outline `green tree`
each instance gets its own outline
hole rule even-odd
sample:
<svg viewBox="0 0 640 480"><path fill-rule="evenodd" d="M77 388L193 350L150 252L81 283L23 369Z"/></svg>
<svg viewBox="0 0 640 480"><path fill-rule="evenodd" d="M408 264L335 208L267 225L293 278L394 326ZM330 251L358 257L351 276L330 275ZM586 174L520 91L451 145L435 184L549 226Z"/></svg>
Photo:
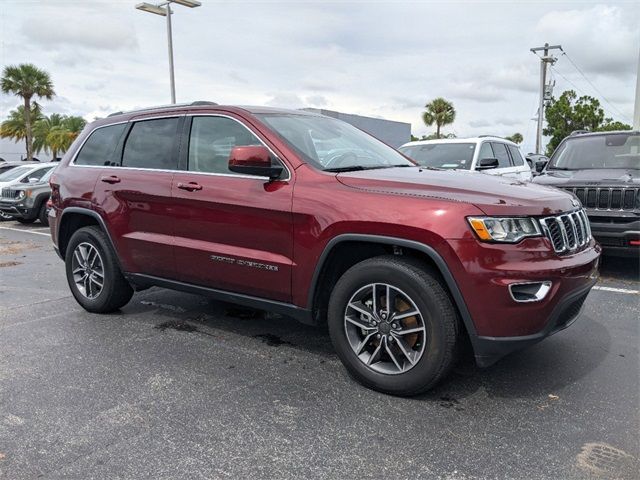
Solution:
<svg viewBox="0 0 640 480"><path fill-rule="evenodd" d="M24 106L18 106L17 109L10 111L7 119L0 124L0 138L5 138L10 139L16 142L22 141L26 141L27 135L26 118ZM39 105L34 102L31 106L30 118L35 121L39 121L42 117Z"/></svg>
<svg viewBox="0 0 640 480"><path fill-rule="evenodd" d="M86 121L81 117L75 116L64 116L57 114L53 114L48 117L44 117L34 124L34 151L39 151L44 150L51 153L54 162L59 154L66 152L72 143L86 125Z"/></svg>
<svg viewBox="0 0 640 480"><path fill-rule="evenodd" d="M439 96L425 105L425 110L422 115L423 122L428 126L436 125L436 138L441 138L441 134L440 134L442 126L451 124L455 121L456 112L452 103Z"/></svg>
<svg viewBox="0 0 640 480"><path fill-rule="evenodd" d="M607 118L597 99L589 96L578 97L574 90L569 90L562 93L558 99L552 98L547 104L545 113L547 125L543 130L543 134L551 137L550 141L547 146L547 155L551 155L562 140L576 130L599 131L624 130L631 129L629 125Z"/></svg>
<svg viewBox="0 0 640 480"><path fill-rule="evenodd" d="M22 98L24 102L24 108L25 138L27 160L32 160L33 156L33 136L32 129L34 121L31 117L32 99L37 98L42 98L51 99L55 94L52 82L48 73L32 64L21 64L16 66L6 66L0 79L0 88L3 93L16 95Z"/></svg>
<svg viewBox="0 0 640 480"><path fill-rule="evenodd" d="M513 135L505 137L505 139L513 142L517 144L519 144L523 142L523 135L517 132L513 134Z"/></svg>

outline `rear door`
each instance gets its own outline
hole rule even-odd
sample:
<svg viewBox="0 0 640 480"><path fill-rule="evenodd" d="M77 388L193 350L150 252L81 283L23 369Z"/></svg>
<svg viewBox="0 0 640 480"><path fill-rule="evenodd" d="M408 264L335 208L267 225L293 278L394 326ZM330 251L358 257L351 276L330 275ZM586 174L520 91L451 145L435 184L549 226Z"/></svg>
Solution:
<svg viewBox="0 0 640 480"><path fill-rule="evenodd" d="M506 144L511 157L512 164L515 170L514 175L521 180L526 181L531 181L532 177L531 169L527 162L523 158L518 147L514 145Z"/></svg>
<svg viewBox="0 0 640 480"><path fill-rule="evenodd" d="M95 208L105 219L125 271L167 278L174 278L175 266L173 254L173 212L171 197L171 182L178 165L178 134L185 116L171 116L162 118L142 119L131 122L116 151L113 164L102 169L95 187Z"/></svg>
<svg viewBox="0 0 640 480"><path fill-rule="evenodd" d="M281 301L291 302L292 240L292 198L293 186L290 172L285 168L282 180L272 181L262 177L237 174L228 169L229 154L233 146L267 145L257 132L246 125L239 117L213 114L188 117L185 123L183 169L174 176L172 190L175 212L175 252L178 278L187 283ZM273 153L274 161L279 161Z"/></svg>

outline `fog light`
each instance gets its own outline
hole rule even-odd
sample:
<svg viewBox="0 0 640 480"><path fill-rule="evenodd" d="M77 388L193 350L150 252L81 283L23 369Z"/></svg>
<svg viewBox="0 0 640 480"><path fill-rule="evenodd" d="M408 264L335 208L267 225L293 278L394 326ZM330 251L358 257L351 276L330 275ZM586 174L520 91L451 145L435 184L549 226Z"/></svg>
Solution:
<svg viewBox="0 0 640 480"><path fill-rule="evenodd" d="M520 303L533 302L537 302L543 300L551 289L552 283L551 281L543 281L541 282L536 282L514 283L508 286L510 294L513 300Z"/></svg>

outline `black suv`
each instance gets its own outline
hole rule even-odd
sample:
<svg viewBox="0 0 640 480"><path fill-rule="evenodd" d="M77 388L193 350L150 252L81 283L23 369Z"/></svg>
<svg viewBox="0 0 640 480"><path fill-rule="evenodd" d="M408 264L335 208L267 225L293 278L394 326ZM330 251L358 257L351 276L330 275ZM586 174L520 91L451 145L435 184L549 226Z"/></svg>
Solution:
<svg viewBox="0 0 640 480"><path fill-rule="evenodd" d="M640 252L640 131L620 131L615 132L581 133L573 134L563 140L554 153L542 174L534 178L534 182L558 187L573 193L582 203L586 209L594 236L604 248L605 253L623 256L638 256Z"/></svg>

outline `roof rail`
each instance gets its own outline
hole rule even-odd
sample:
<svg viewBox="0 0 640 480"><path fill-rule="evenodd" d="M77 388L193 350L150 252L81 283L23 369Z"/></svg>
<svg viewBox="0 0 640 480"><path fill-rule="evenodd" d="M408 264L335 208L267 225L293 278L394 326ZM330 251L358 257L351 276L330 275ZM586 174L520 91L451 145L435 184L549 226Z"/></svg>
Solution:
<svg viewBox="0 0 640 480"><path fill-rule="evenodd" d="M580 135L583 134L590 133L589 130L583 129L579 130L575 130L570 133L570 136Z"/></svg>
<svg viewBox="0 0 640 480"><path fill-rule="evenodd" d="M120 111L109 114L108 117L111 117L123 114L124 113L135 113L166 109L176 107L194 106L209 105L218 105L217 103L210 101L200 100L198 101L188 102L176 104L172 104L150 107L128 111L126 112Z"/></svg>
<svg viewBox="0 0 640 480"><path fill-rule="evenodd" d="M504 137L500 137L496 135L479 135L476 137L481 138L489 138L487 137L496 138L502 138Z"/></svg>

